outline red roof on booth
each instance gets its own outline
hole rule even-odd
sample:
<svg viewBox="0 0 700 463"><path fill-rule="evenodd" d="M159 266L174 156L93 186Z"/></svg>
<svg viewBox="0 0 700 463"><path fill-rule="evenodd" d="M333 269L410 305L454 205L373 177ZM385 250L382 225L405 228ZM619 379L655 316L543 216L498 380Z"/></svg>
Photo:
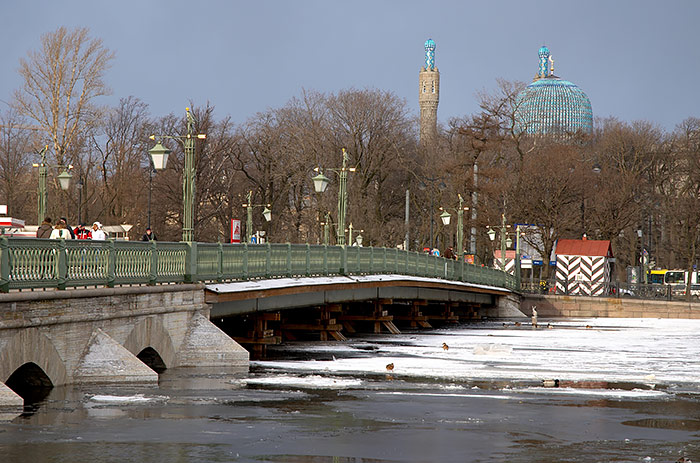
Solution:
<svg viewBox="0 0 700 463"><path fill-rule="evenodd" d="M613 257L610 240L583 240L561 239L557 241L556 252L557 255L569 255L592 256L596 256Z"/></svg>

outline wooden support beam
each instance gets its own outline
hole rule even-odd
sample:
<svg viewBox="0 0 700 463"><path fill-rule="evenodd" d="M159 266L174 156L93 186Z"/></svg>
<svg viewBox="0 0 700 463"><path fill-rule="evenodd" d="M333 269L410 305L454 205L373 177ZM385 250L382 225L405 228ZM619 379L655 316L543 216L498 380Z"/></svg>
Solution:
<svg viewBox="0 0 700 463"><path fill-rule="evenodd" d="M401 334L400 330L395 326L393 322L389 321L382 322L382 324L393 334Z"/></svg>
<svg viewBox="0 0 700 463"><path fill-rule="evenodd" d="M341 315L336 318L340 321L393 321L394 317L385 313L385 314L381 316L367 315Z"/></svg>
<svg viewBox="0 0 700 463"><path fill-rule="evenodd" d="M329 333L335 340L340 341L347 341L347 338L339 331L328 331L328 335Z"/></svg>
<svg viewBox="0 0 700 463"><path fill-rule="evenodd" d="M311 323L283 323L280 328L283 330L298 331L337 331L342 330L342 324L329 324L327 325Z"/></svg>
<svg viewBox="0 0 700 463"><path fill-rule="evenodd" d="M272 337L261 338L239 337L232 337L235 341L241 344L257 344L272 345L281 344L282 340L282 336L270 336Z"/></svg>

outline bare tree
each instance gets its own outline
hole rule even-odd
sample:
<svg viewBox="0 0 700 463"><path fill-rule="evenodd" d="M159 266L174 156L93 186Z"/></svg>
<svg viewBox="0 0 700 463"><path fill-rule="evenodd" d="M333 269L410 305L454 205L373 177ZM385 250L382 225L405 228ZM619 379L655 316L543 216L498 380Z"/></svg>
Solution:
<svg viewBox="0 0 700 463"><path fill-rule="evenodd" d="M70 31L63 26L42 36L40 50L30 51L26 59L20 59L19 72L23 80L21 88L15 91L13 104L21 114L34 121L44 128L51 140L56 160L59 164L67 164L70 160L69 151L76 141L80 131L99 123L99 108L94 104L97 97L109 94L110 90L103 81L104 75L114 57L114 53L105 48L101 39L90 39L88 28L78 28Z"/></svg>
<svg viewBox="0 0 700 463"><path fill-rule="evenodd" d="M26 126L16 112L11 109L0 117L0 196L2 200L8 207L8 212L16 217L28 219L36 209L36 202L26 200L29 196L33 197L37 185L31 181L36 178L31 173L31 154L37 151L41 144L37 133Z"/></svg>

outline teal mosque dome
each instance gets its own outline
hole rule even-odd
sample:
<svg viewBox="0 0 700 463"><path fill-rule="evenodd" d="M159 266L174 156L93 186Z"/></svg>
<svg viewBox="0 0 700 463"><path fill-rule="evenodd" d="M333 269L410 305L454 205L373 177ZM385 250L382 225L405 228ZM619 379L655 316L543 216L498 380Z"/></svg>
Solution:
<svg viewBox="0 0 700 463"><path fill-rule="evenodd" d="M578 86L571 82L555 76L553 72L553 60L547 47L543 46L538 50L539 62L539 69L534 81L527 86L516 98L515 118L515 133L524 133L536 135L553 135L566 136L578 133L591 134L593 129L592 107L589 98Z"/></svg>

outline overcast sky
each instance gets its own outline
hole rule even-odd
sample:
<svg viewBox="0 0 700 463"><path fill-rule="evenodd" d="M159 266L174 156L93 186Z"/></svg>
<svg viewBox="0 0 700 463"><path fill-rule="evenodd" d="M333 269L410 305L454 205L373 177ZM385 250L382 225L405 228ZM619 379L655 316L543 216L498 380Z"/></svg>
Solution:
<svg viewBox="0 0 700 463"><path fill-rule="evenodd" d="M437 41L436 64L442 74L438 118L442 122L478 111L476 92L495 90L497 78L530 82L538 68L538 47L546 43L555 61L555 74L578 85L590 97L595 118L613 116L625 121L649 120L669 130L688 116L700 117L700 1L597 0L575 1L500 0L482 1L364 1L301 0L277 1L189 1L7 0L3 8L3 24L0 30L4 64L0 70L0 101L7 102L20 83L17 71L19 59L39 47L41 35L62 26L85 26L117 55L106 78L114 93L101 102L114 105L121 97L135 96L148 103L152 115L182 114L191 99L198 106L210 101L219 117L230 115L237 124L266 109L280 107L304 89L331 93L347 88L388 90L405 99L414 114L418 114L418 72L424 60L423 44L428 37Z"/></svg>

